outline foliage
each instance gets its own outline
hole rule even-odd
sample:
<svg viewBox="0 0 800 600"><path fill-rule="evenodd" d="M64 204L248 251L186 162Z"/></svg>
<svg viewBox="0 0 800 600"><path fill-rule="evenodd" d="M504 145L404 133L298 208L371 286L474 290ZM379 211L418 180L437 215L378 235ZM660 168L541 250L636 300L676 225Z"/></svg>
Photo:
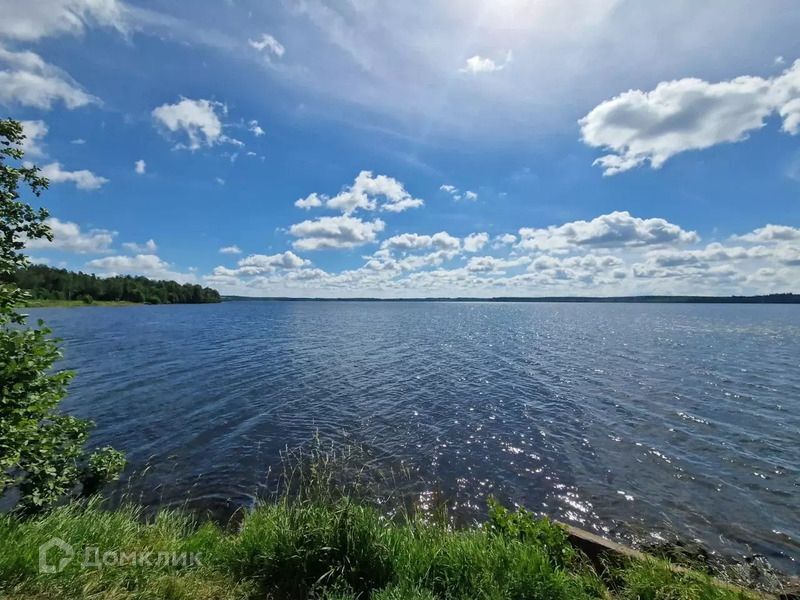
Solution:
<svg viewBox="0 0 800 600"><path fill-rule="evenodd" d="M124 301L137 303L164 304L191 303L220 303L220 295L216 290L194 284L180 284L174 281L157 281L139 276L118 276L105 278L94 275L54 268L43 265L32 265L15 272L15 283L23 289L28 291L33 299L46 300L62 300L83 299L88 305L93 301Z"/></svg>
<svg viewBox="0 0 800 600"><path fill-rule="evenodd" d="M104 484L117 479L119 475L124 469L127 463L124 453L111 447L107 446L96 450L89 458L83 476L82 480L84 488L84 493L90 494L99 490Z"/></svg>
<svg viewBox="0 0 800 600"><path fill-rule="evenodd" d="M642 561L631 561L625 567L618 570L618 575L621 581L619 588L619 598L625 600L725 600L733 598L747 598L748 596L734 588L722 587L707 576L700 573L686 570L678 571L670 568L668 563L658 560L651 559Z"/></svg>
<svg viewBox="0 0 800 600"><path fill-rule="evenodd" d="M485 529L507 538L538 545L547 549L549 555L560 566L572 564L578 559L578 554L569 541L566 530L561 526L552 522L545 517L539 519L522 507L512 513L493 498L488 499L488 520L484 525Z"/></svg>
<svg viewBox="0 0 800 600"><path fill-rule="evenodd" d="M613 586L580 560L566 567L556 567L557 556L539 542L514 539L485 528L458 529L414 519L388 519L372 508L342 499L329 503L279 501L261 505L245 516L239 531L230 532L170 509L148 518L141 509L129 506L106 512L96 500L59 507L42 516L23 521L10 516L0 517L0 596L14 600L26 598L161 599L188 599L323 598L331 600L471 600L476 598L504 600L573 600L593 598L689 600L745 600L753 597L743 591L721 586L704 574L675 572L666 562L652 560L621 565ZM138 564L82 569L80 562L89 546L124 557L148 551L175 554L190 552L199 554L199 564L142 566ZM76 558L57 574L38 573L38 547L55 535L73 546ZM532 522L546 529L554 525Z"/></svg>
<svg viewBox="0 0 800 600"><path fill-rule="evenodd" d="M36 210L19 198L25 186L37 197L47 186L47 180L39 176L36 167L16 166L23 156L20 146L24 138L20 124L10 120L0 120L0 498L14 489L19 495L19 506L23 511L32 512L51 506L73 490L89 464L104 465L104 456L94 459L84 449L91 423L56 411L72 375L68 372L53 372L53 365L61 356L56 343L48 337L50 332L40 320L36 328L27 327L25 316L14 309L28 297L14 282L15 272L29 263L22 252L27 239L53 239L45 220L49 213L44 209ZM109 467L120 465L119 461L109 461L106 452L105 469L97 472L105 478L113 476Z"/></svg>

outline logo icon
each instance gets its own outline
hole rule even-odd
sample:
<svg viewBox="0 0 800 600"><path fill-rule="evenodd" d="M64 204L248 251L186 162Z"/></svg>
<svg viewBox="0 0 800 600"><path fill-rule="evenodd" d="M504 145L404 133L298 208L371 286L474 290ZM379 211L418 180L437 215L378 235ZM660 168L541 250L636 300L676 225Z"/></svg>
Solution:
<svg viewBox="0 0 800 600"><path fill-rule="evenodd" d="M70 562L74 556L74 551L72 546L60 538L52 538L39 547L39 573L52 574L61 572ZM51 562L50 559L57 560L57 563Z"/></svg>

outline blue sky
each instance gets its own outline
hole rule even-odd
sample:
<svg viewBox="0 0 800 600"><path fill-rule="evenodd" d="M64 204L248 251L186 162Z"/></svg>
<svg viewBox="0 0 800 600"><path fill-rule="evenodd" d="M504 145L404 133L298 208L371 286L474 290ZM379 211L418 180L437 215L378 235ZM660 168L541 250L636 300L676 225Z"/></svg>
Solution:
<svg viewBox="0 0 800 600"><path fill-rule="evenodd" d="M291 0L268 2L125 2L118 0L0 0L0 104L5 115L26 121L28 159L41 167L52 182L42 201L51 211L55 242L30 248L34 260L100 274L130 273L202 283L228 293L258 296L449 296L800 292L800 62L800 4L775 0L646 3L617 0L525 0L414 2Z"/></svg>

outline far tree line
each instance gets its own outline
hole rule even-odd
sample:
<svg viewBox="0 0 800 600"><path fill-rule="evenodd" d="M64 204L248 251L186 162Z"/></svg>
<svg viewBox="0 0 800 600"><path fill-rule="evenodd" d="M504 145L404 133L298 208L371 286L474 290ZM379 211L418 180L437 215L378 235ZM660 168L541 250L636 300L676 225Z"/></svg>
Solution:
<svg viewBox="0 0 800 600"><path fill-rule="evenodd" d="M95 301L120 301L155 304L181 304L216 303L221 301L219 293L213 289L194 284L183 284L173 281L152 280L141 276L125 276L99 277L95 275L54 268L43 265L33 265L15 271L15 284L28 292L31 298L43 300L81 300L88 303Z"/></svg>

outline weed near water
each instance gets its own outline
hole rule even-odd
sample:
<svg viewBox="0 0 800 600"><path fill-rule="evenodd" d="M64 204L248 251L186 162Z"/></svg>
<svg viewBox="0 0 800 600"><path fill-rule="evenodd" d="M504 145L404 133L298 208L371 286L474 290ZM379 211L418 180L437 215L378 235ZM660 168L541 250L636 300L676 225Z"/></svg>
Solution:
<svg viewBox="0 0 800 600"><path fill-rule="evenodd" d="M638 561L619 568L613 584L596 573L585 559L571 547L563 530L552 522L493 506L485 527L455 529L442 522L385 516L371 507L342 498L328 503L305 501L279 501L259 506L246 516L237 531L230 532L176 511L164 511L147 520L140 509L128 506L107 512L96 502L63 506L46 515L24 521L12 516L0 517L0 597L19 600L23 598L184 599L317 598L402 600L414 599L516 599L651 598L712 600L749 597L743 592L721 587L702 574L673 572L663 561ZM39 547L56 536L70 545L74 556L58 573L41 573ZM46 559L55 563L65 555L54 554ZM190 556L200 560L170 560ZM159 563L158 556L171 559Z"/></svg>
<svg viewBox="0 0 800 600"><path fill-rule="evenodd" d="M154 515L132 504L108 510L98 499L65 505L37 517L0 516L0 597L12 600L33 599L249 600L254 598L353 600L581 599L596 598L687 600L720 600L750 598L745 592L721 586L703 573L673 571L663 560L633 561L599 573L571 543L564 528L523 510L511 511L490 500L485 524L456 528L441 504L422 510L401 491L409 474L402 469L381 469L361 448L326 448L317 438L311 446L287 452L272 494L231 527L225 528L182 511L163 510ZM42 548L57 538L63 542L42 554Z"/></svg>

